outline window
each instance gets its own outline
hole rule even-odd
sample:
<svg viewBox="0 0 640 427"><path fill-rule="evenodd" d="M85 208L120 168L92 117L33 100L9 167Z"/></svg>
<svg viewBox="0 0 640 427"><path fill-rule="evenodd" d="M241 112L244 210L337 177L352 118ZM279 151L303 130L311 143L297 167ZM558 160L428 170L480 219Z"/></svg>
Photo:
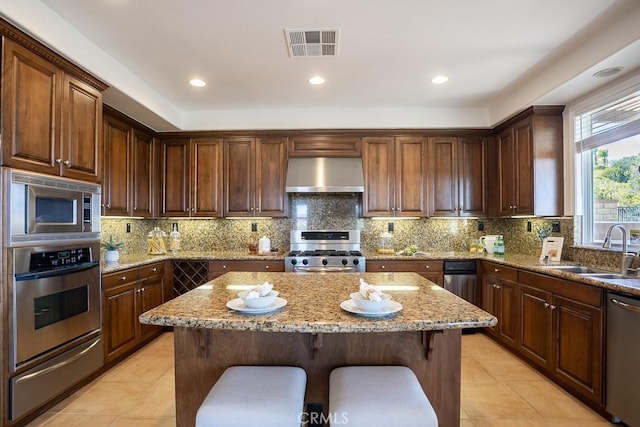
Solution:
<svg viewBox="0 0 640 427"><path fill-rule="evenodd" d="M574 141L576 145L576 219L581 221L581 234L576 240L584 245L601 245L607 231L611 225L620 223L624 226L628 243L640 250L640 91L636 91L615 100L574 115ZM612 236L612 244L621 244L622 233L616 230Z"/></svg>

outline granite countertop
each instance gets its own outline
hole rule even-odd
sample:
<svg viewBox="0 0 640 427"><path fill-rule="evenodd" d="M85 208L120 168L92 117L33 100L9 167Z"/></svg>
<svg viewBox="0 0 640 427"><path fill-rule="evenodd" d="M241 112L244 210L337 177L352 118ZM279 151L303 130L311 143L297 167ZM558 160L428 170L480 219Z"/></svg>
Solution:
<svg viewBox="0 0 640 427"><path fill-rule="evenodd" d="M141 315L139 320L143 323L167 326L274 332L331 333L416 331L471 328L493 326L498 322L494 316L457 297L415 273L335 273L331 274L263 273L230 272ZM357 291L361 277L369 283L383 286L382 290L403 306L402 310L392 315L383 317L365 317L349 313L340 308L340 303L349 299L350 293ZM264 282L268 280L287 302L285 307L266 314L245 314L234 311L226 307L227 302L236 298L238 291Z"/></svg>

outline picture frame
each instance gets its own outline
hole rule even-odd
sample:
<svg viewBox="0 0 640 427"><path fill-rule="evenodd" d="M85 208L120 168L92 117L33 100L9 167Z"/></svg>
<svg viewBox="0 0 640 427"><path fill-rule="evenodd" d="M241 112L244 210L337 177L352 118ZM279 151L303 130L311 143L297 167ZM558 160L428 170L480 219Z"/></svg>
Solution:
<svg viewBox="0 0 640 427"><path fill-rule="evenodd" d="M539 259L543 261L548 254L549 261L555 261L557 262L561 260L561 257L563 246L564 237L550 237L552 236L544 238L541 254Z"/></svg>

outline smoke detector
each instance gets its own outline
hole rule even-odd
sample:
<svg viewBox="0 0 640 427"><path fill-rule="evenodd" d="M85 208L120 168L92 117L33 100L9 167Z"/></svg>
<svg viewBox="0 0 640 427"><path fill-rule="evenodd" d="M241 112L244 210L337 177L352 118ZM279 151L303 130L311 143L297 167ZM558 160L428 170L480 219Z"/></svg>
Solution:
<svg viewBox="0 0 640 427"><path fill-rule="evenodd" d="M310 57L337 56L338 50L338 42L339 30L335 29L284 29L288 50L290 57Z"/></svg>

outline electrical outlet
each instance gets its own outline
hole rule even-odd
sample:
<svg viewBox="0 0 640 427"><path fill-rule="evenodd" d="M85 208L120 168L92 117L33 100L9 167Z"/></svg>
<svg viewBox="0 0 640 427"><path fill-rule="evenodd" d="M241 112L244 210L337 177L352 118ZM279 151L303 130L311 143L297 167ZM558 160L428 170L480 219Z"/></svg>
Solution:
<svg viewBox="0 0 640 427"><path fill-rule="evenodd" d="M479 231L483 231L484 229L484 223L481 221L479 221L477 225L477 230Z"/></svg>
<svg viewBox="0 0 640 427"><path fill-rule="evenodd" d="M257 232L257 223L252 223L251 226L251 231L253 232Z"/></svg>
<svg viewBox="0 0 640 427"><path fill-rule="evenodd" d="M130 223L126 223L126 233L130 233L131 231L131 225Z"/></svg>
<svg viewBox="0 0 640 427"><path fill-rule="evenodd" d="M552 232L560 233L561 232L560 223L559 221L553 221L551 225L552 227Z"/></svg>
<svg viewBox="0 0 640 427"><path fill-rule="evenodd" d="M393 232L394 230L394 224L393 222L389 222L388 225L388 230L389 232Z"/></svg>
<svg viewBox="0 0 640 427"><path fill-rule="evenodd" d="M531 221L527 221L527 232L531 232L532 230L532 225Z"/></svg>

